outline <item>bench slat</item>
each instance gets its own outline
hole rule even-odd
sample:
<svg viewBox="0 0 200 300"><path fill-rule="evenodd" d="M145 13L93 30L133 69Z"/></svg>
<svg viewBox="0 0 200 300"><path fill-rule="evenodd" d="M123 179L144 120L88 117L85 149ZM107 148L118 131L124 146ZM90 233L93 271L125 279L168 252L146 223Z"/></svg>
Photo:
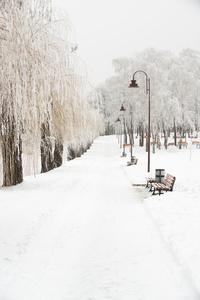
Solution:
<svg viewBox="0 0 200 300"><path fill-rule="evenodd" d="M160 183L152 182L151 184L151 188L150 190L151 192L153 187L153 191L152 195L156 195L156 193L154 192L158 191L159 195L160 195L162 191L172 191L173 189L174 184L176 177L172 175L167 173L165 178L164 183Z"/></svg>

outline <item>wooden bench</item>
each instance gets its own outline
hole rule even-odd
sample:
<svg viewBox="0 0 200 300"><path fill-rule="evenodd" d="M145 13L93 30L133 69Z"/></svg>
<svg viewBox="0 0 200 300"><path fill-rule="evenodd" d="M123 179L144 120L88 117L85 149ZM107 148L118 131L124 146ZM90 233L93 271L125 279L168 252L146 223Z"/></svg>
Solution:
<svg viewBox="0 0 200 300"><path fill-rule="evenodd" d="M126 152L122 152L121 158L122 157L126 157L127 155L127 153Z"/></svg>
<svg viewBox="0 0 200 300"><path fill-rule="evenodd" d="M134 146L134 144L123 144L123 147L127 147Z"/></svg>
<svg viewBox="0 0 200 300"><path fill-rule="evenodd" d="M198 141L192 141L192 144L199 144L200 142Z"/></svg>
<svg viewBox="0 0 200 300"><path fill-rule="evenodd" d="M200 142L198 141L192 141L192 144L197 146L196 147L196 148L200 148Z"/></svg>
<svg viewBox="0 0 200 300"><path fill-rule="evenodd" d="M156 146L157 144L157 142L151 142L151 145L155 144Z"/></svg>
<svg viewBox="0 0 200 300"><path fill-rule="evenodd" d="M168 146L174 146L174 143L168 143Z"/></svg>
<svg viewBox="0 0 200 300"><path fill-rule="evenodd" d="M149 188L150 185L150 192L151 190L151 184L157 181L155 179L154 177L148 177L146 178L145 178L147 182L145 187L148 188Z"/></svg>
<svg viewBox="0 0 200 300"><path fill-rule="evenodd" d="M183 146L183 148L187 148L188 143L183 141L181 142L181 146ZM180 142L178 142L178 146L180 146Z"/></svg>
<svg viewBox="0 0 200 300"><path fill-rule="evenodd" d="M162 191L173 191L173 187L175 182L176 177L173 176L169 174L166 174L166 176L164 182L165 183L161 183L153 182L151 184L151 191L153 192L152 195L154 195L159 194L159 195L163 194ZM158 193L155 192L157 191Z"/></svg>
<svg viewBox="0 0 200 300"><path fill-rule="evenodd" d="M138 158L134 158L134 160L130 162L131 161L127 162L127 166L136 165L138 161Z"/></svg>

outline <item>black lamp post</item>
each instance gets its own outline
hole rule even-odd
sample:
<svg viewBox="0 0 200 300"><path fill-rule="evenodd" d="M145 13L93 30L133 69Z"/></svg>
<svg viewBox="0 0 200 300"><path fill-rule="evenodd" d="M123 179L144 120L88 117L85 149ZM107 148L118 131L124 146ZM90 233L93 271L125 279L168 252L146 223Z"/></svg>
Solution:
<svg viewBox="0 0 200 300"><path fill-rule="evenodd" d="M123 157L126 156L125 149L125 119L123 115L119 115L116 121L114 122L121 122L120 116L121 117L123 118L124 132L124 136L123 147L123 151L122 155Z"/></svg>
<svg viewBox="0 0 200 300"><path fill-rule="evenodd" d="M131 80L131 85L130 83L129 88L137 88L139 87L134 78L135 74L139 72L144 74L146 77L146 94L148 94L148 172L150 172L150 78L148 78L147 74L143 71L140 70L136 71L133 75L133 80Z"/></svg>
<svg viewBox="0 0 200 300"><path fill-rule="evenodd" d="M120 111L126 111L125 107L124 106L125 102L126 103L129 105L130 109L131 123L131 137L130 141L131 147L131 162L133 158L132 159L132 155L133 149L132 151L133 145L133 128L132 113L132 106L128 101L124 101L121 106Z"/></svg>

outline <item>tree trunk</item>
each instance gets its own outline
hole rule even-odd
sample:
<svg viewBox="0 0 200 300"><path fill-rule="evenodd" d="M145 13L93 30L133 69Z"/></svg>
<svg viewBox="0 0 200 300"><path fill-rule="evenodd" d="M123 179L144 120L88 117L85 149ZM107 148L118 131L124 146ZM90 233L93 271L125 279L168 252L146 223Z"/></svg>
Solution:
<svg viewBox="0 0 200 300"><path fill-rule="evenodd" d="M148 143L151 141L148 141L148 131L146 131L146 152L148 152Z"/></svg>
<svg viewBox="0 0 200 300"><path fill-rule="evenodd" d="M124 124L124 144L127 144L127 131L125 121Z"/></svg>
<svg viewBox="0 0 200 300"><path fill-rule="evenodd" d="M76 153L74 149L70 146L68 149L68 160L72 160L76 158Z"/></svg>
<svg viewBox="0 0 200 300"><path fill-rule="evenodd" d="M42 124L41 133L42 133L41 136L41 166L42 164L41 173L43 173L48 172L54 168L54 163L52 149L52 143L50 138L50 134L49 123L47 122Z"/></svg>
<svg viewBox="0 0 200 300"><path fill-rule="evenodd" d="M139 140L139 147L143 147L144 145L144 127L142 123L141 122L138 128Z"/></svg>
<svg viewBox="0 0 200 300"><path fill-rule="evenodd" d="M20 135L16 134L15 122L9 118L5 127L5 132L1 136L1 147L2 151L3 169L3 186L12 186L21 183L23 180L22 156L22 143Z"/></svg>
<svg viewBox="0 0 200 300"><path fill-rule="evenodd" d="M134 147L134 128L132 124L131 136L132 138L132 143Z"/></svg>
<svg viewBox="0 0 200 300"><path fill-rule="evenodd" d="M181 125L180 130L180 136L179 145L179 149L182 149L182 140L183 132L183 128Z"/></svg>
<svg viewBox="0 0 200 300"><path fill-rule="evenodd" d="M156 135L153 134L153 142L152 149L152 153L155 154L155 149L156 139Z"/></svg>
<svg viewBox="0 0 200 300"><path fill-rule="evenodd" d="M144 145L144 127L142 124L141 129L141 134L142 136L141 141L141 145L139 146L143 147Z"/></svg>
<svg viewBox="0 0 200 300"><path fill-rule="evenodd" d="M160 137L159 133L157 133L157 147L160 151L161 147L161 144Z"/></svg>
<svg viewBox="0 0 200 300"><path fill-rule="evenodd" d="M56 168L61 166L63 161L63 145L60 141L56 141L55 145L54 156L54 167Z"/></svg>
<svg viewBox="0 0 200 300"><path fill-rule="evenodd" d="M168 138L167 129L166 131L163 124L163 128L164 140L164 146L166 150L168 147Z"/></svg>
<svg viewBox="0 0 200 300"><path fill-rule="evenodd" d="M174 145L177 146L177 133L176 128L175 117L174 119Z"/></svg>

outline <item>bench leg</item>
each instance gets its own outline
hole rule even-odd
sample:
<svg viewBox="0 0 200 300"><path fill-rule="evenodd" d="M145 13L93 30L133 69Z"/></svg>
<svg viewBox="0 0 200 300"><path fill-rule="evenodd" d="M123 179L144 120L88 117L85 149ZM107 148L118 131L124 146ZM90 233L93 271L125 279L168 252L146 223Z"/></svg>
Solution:
<svg viewBox="0 0 200 300"><path fill-rule="evenodd" d="M151 187L152 195L158 195L154 192L156 191L155 187L153 190Z"/></svg>
<svg viewBox="0 0 200 300"><path fill-rule="evenodd" d="M152 184L150 184L150 187L149 192L150 192L154 191L152 189ZM154 190L155 190L155 189L154 188Z"/></svg>
<svg viewBox="0 0 200 300"><path fill-rule="evenodd" d="M150 190L153 192L152 195L159 195L159 196L164 193L161 191L163 190L159 189L155 189L154 187L154 190ZM157 193L156 194L156 190L159 192Z"/></svg>
<svg viewBox="0 0 200 300"><path fill-rule="evenodd" d="M151 183L147 181L147 183L145 187L145 188L149 188L149 192L152 192L152 184Z"/></svg>

